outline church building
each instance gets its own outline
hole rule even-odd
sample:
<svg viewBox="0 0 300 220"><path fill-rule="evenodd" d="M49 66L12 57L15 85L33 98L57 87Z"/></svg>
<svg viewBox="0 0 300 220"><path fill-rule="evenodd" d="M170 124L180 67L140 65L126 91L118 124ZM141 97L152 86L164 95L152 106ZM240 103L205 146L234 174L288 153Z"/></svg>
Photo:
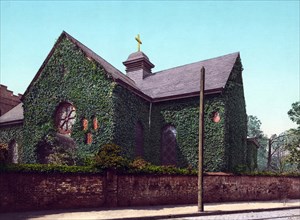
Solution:
<svg viewBox="0 0 300 220"><path fill-rule="evenodd" d="M197 166L198 152L200 69L205 67L204 144L204 170L209 171L231 171L239 167L249 167L247 139L247 120L242 75L242 63L238 52L157 72L153 72L154 65L144 52L139 50L129 55L123 63L126 75L67 33L63 32L48 55L22 97L22 103L12 109L13 113L8 112L0 118L0 145L8 144L12 141L18 142L19 162L26 163L48 163L57 160L66 159L68 164L83 164L86 159L94 155L104 144L113 143L121 146L125 154L130 158L141 157L154 164L173 165L180 167ZM59 158L59 152L67 153L69 158ZM19 123L14 123L13 118L17 118ZM138 36L137 41L141 43Z"/></svg>

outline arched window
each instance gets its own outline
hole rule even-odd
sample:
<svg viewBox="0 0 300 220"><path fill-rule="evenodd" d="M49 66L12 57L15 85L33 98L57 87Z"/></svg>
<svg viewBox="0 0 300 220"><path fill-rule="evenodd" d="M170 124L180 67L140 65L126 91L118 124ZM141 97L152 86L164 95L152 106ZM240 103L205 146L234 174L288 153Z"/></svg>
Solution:
<svg viewBox="0 0 300 220"><path fill-rule="evenodd" d="M144 153L144 131L142 123L139 120L136 124L135 129L135 156L138 157L143 157Z"/></svg>
<svg viewBox="0 0 300 220"><path fill-rule="evenodd" d="M59 133L64 134L70 134L72 130L72 128L75 122L76 116L76 111L75 107L71 104L66 102L62 102L58 107L56 111L56 115L55 117L56 123L55 123Z"/></svg>
<svg viewBox="0 0 300 220"><path fill-rule="evenodd" d="M177 133L175 127L171 125L167 125L162 129L161 140L161 164L164 165L176 165L177 163L177 144L176 137Z"/></svg>
<svg viewBox="0 0 300 220"><path fill-rule="evenodd" d="M18 149L18 145L16 141L14 140L10 141L8 148L9 150L9 161L12 163L18 163L19 155Z"/></svg>

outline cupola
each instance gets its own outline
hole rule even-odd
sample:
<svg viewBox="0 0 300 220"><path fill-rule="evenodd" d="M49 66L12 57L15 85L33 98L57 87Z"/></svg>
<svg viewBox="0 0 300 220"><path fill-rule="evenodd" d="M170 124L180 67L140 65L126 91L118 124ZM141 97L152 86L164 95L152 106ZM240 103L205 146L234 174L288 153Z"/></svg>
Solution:
<svg viewBox="0 0 300 220"><path fill-rule="evenodd" d="M141 51L140 50L140 44L142 44L142 43L138 35L135 39L137 40L138 44L138 51L131 54L129 56L126 61L122 62L126 67L126 72L127 76L131 78L133 80L138 84L140 82L146 77L152 74L151 70L154 66L149 59L147 55L146 55Z"/></svg>

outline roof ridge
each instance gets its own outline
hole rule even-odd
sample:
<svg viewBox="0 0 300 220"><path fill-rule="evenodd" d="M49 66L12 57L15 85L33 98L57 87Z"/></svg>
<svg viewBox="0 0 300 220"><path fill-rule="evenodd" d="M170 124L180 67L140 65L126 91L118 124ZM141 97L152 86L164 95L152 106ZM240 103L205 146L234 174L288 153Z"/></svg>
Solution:
<svg viewBox="0 0 300 220"><path fill-rule="evenodd" d="M90 58L100 58L101 62L103 62L107 65L108 65L121 75L122 79L124 77L128 80L135 84L135 82L130 78L126 75L121 72L121 71L106 60L91 49L69 34L65 31L63 31L62 34L63 34L74 43L79 47L85 52L89 52L93 53L90 55L95 56ZM113 74L114 73L109 72L103 65L103 68L114 78L115 78ZM98 62L99 61L95 59L95 61L101 64L102 63Z"/></svg>
<svg viewBox="0 0 300 220"><path fill-rule="evenodd" d="M223 57L224 57L236 54L238 55L241 53L239 52L232 52L234 53L227 54L220 56L207 59L203 60L190 63L181 65L180 66L172 67L167 69L161 70L157 72L154 72L153 75L163 72L178 68L181 68L186 66L195 64L211 60L216 59Z"/></svg>

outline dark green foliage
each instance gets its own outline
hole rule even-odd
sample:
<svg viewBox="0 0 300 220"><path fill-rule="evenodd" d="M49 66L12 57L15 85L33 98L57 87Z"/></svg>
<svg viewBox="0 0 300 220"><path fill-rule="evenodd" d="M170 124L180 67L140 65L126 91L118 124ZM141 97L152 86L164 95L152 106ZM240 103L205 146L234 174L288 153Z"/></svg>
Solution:
<svg viewBox="0 0 300 220"><path fill-rule="evenodd" d="M247 129L247 119L241 72L243 67L238 59L223 94L214 96L205 96L205 119L204 161L204 169L207 171L228 171L233 170L235 166L244 166L246 163L246 155L247 149L246 145ZM178 147L177 155L178 161L177 165L180 167L187 167L188 165L197 166L198 156L198 149L199 97L187 99L172 101L154 104L152 109L151 126L151 148L152 152L151 157L147 159L155 164L159 164L159 158L161 134L162 128L168 124L175 126L177 133L177 143ZM214 112L218 112L221 118L220 122L214 123L212 119Z"/></svg>
<svg viewBox="0 0 300 220"><path fill-rule="evenodd" d="M6 150L4 150L2 148L2 156L4 156L4 154L7 154L7 158L8 157L8 147L12 141L16 141L16 142L18 145L18 151L21 156L22 154L23 138L22 125L18 125L14 126L4 127L0 129L0 145L3 146L5 145ZM0 160L1 162L1 158Z"/></svg>
<svg viewBox="0 0 300 220"><path fill-rule="evenodd" d="M226 170L230 171L235 169L235 167L245 167L246 162L247 148L247 119L243 86L242 81L242 66L240 60L237 60L236 64L235 64L226 86L224 95L225 99L226 110L225 115L226 115L225 128L225 152L227 164Z"/></svg>
<svg viewBox="0 0 300 220"><path fill-rule="evenodd" d="M75 149L76 143L70 138L66 136L58 134L57 133L53 131L48 134L41 139L37 145L37 162L40 163L44 164L44 163L48 164L65 165L75 165L75 160L76 158L75 153Z"/></svg>
<svg viewBox="0 0 300 220"><path fill-rule="evenodd" d="M76 107L76 121L71 136L77 144L76 149L76 164L83 164L83 160L89 155L92 155L98 151L98 146L112 141L113 137L113 113L112 94L115 84L107 75L103 69L95 61L87 59L83 52L67 39L62 39L56 46L54 52L42 71L39 77L30 88L23 101L24 105L24 162L29 163L35 163L37 159L36 154L37 146L40 140L51 132L56 129L54 115L56 109L61 102L69 101ZM97 116L100 126L98 130L92 129L92 118ZM85 140L87 132L91 132L93 136L93 141L91 145L87 145ZM82 126L82 118L88 119L89 123L89 127L87 131L83 131Z"/></svg>
<svg viewBox="0 0 300 220"><path fill-rule="evenodd" d="M240 165L236 165L232 170L233 173L236 174L242 174L250 171L249 170L249 169L246 164L238 164Z"/></svg>
<svg viewBox="0 0 300 220"><path fill-rule="evenodd" d="M94 166L103 170L110 169L120 170L128 168L128 166L129 162L127 158L122 155L122 151L120 147L118 145L112 144L107 144L103 146L102 146L99 151L95 157L95 162Z"/></svg>
<svg viewBox="0 0 300 220"><path fill-rule="evenodd" d="M289 151L288 162L296 166L300 172L300 169L300 133L300 129L289 129L291 130L287 131L287 142L286 149Z"/></svg>
<svg viewBox="0 0 300 220"><path fill-rule="evenodd" d="M152 147L154 152L153 156L157 164L157 159L159 159L161 132L164 126L169 124L175 126L177 133L177 155L178 161L177 165L180 167L186 167L190 165L197 168L198 156L198 142L199 120L199 97L189 99L159 103L154 106L152 114L151 139ZM206 171L219 171L223 169L224 164L224 103L220 97L206 97L205 106L205 127L204 156L205 154L204 167ZM218 111L221 116L221 121L215 124L212 120L212 116L214 111Z"/></svg>
<svg viewBox="0 0 300 220"><path fill-rule="evenodd" d="M300 172L298 171L299 172L292 171L286 172L282 172L266 171L259 171L247 172L243 171L241 172L236 172L235 175L240 175L257 176L276 176L281 177L279 176L294 177L300 177Z"/></svg>
<svg viewBox="0 0 300 220"><path fill-rule="evenodd" d="M143 125L144 141L144 149L145 155L144 155L147 160L152 161L149 157L153 152L152 149L152 145L149 141L150 132L149 125L149 106L151 105L130 91L120 86L116 86L113 93L114 113L114 143L118 145L123 147L123 151L129 158L133 159L135 156L135 126L139 121Z"/></svg>
<svg viewBox="0 0 300 220"><path fill-rule="evenodd" d="M298 125L298 128L296 129L291 129L288 131L289 139L288 143L287 148L290 153L288 160L291 163L297 166L298 169L300 170L300 124L300 103L299 101L292 104L292 108L288 111L288 116L289 114L290 119Z"/></svg>
<svg viewBox="0 0 300 220"><path fill-rule="evenodd" d="M140 157L139 157L135 159L130 163L130 168L135 169L143 169L148 166L152 164L149 162L148 162L142 158Z"/></svg>
<svg viewBox="0 0 300 220"><path fill-rule="evenodd" d="M138 121L142 124L144 136L144 158L154 164L160 164L160 145L162 128L169 124L175 126L177 133L177 158L179 167L197 166L198 156L198 141L199 97L151 104L114 82L96 62L87 58L81 50L67 39L63 38L56 45L52 55L42 70L39 77L31 86L23 101L24 105L24 153L23 158L25 163L35 163L37 159L37 153L40 141L56 129L54 117L55 111L61 102L70 102L76 107L76 119L71 136L76 143L74 164L80 165L92 162L89 158L98 151L98 147L108 143L114 143L123 147L121 155L134 159L135 155L135 127ZM214 96L206 96L205 107L205 130L204 167L206 171L226 171L246 163L246 142L247 122L241 74L242 68L238 59L224 93ZM217 111L221 117L221 121L217 123L212 122L212 114ZM92 117L97 117L100 127L96 131L92 127ZM82 118L88 119L89 127L87 131L82 131ZM93 141L91 145L86 144L86 135L89 131L92 135ZM54 153L54 159L60 161L65 159Z"/></svg>
<svg viewBox="0 0 300 220"><path fill-rule="evenodd" d="M262 133L260 126L261 128L261 121L256 117L258 116L249 115L247 118L247 126L248 128L247 133L248 137L254 137L259 138L263 136L263 131Z"/></svg>
<svg viewBox="0 0 300 220"><path fill-rule="evenodd" d="M18 172L39 173L102 173L103 171L94 167L88 166L65 166L61 165L45 164L7 164L5 165L0 165L0 173L3 172Z"/></svg>
<svg viewBox="0 0 300 220"><path fill-rule="evenodd" d="M299 131L300 129L300 101L296 102L292 104L292 108L288 111L288 114L291 120L296 123L299 127Z"/></svg>
<svg viewBox="0 0 300 220"><path fill-rule="evenodd" d="M197 170L190 168L186 169L180 168L178 168L174 166L160 166L154 165L148 162L141 158L137 158L129 164L129 169L126 170L125 173L134 174L164 174L173 175L171 174L180 175L197 175Z"/></svg>
<svg viewBox="0 0 300 220"><path fill-rule="evenodd" d="M8 149L0 146L0 164L3 164L8 163Z"/></svg>
<svg viewBox="0 0 300 220"><path fill-rule="evenodd" d="M264 135L262 130L261 129L261 121L256 117L258 116L249 115L247 118L247 125L248 129L247 136L253 138L251 137L255 137L259 144L259 148L257 150L257 155L256 157L254 152L253 156L254 157L252 158L257 160L257 168L260 170L266 170L267 166L267 155L268 155L267 151L268 143L268 139L266 135ZM249 163L249 159L251 158L247 158L247 163L251 166Z"/></svg>

